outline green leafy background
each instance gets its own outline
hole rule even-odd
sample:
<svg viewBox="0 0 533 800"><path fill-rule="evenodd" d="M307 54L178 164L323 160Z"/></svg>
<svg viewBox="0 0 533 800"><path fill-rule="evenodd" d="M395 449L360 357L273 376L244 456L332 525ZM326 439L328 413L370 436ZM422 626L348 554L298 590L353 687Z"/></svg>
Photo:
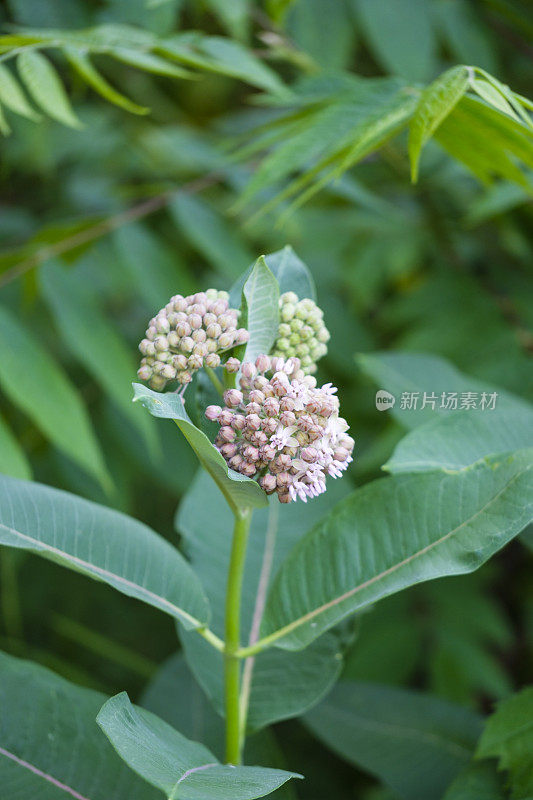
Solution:
<svg viewBox="0 0 533 800"><path fill-rule="evenodd" d="M480 471L507 487L492 515L471 531L472 568L516 537L474 574L449 577L432 562L398 595L385 586L348 622L339 615L305 636L324 632L304 655L296 634L257 659L252 677L246 762L306 775L277 789L279 798L359 797L363 800L470 800L533 797L531 754L533 647L532 532L516 535L529 497L508 480L523 481L523 455L509 455L533 446L533 317L531 211L533 140L527 100L533 93L530 8L521 0L235 0L68 0L7 0L0 10L0 116L3 196L0 217L0 472L72 493L129 515L101 518L101 530L117 530L131 549L130 573L95 539L105 570L114 560L118 577L95 581L60 566L79 554L74 533L57 521L47 547L62 541L64 556L42 560L42 531L24 515L25 488L2 489L1 517L0 586L1 745L68 783L71 775L56 769L70 753L70 737L47 726L47 698L55 691L55 709L77 707L69 724L85 742L71 763L103 763L100 784L82 769L73 789L88 797L153 798L163 795L123 767L94 721L104 699L124 691L193 741L200 740L221 760L219 693L204 641L174 624L183 605L180 587L165 583L156 564L147 583L134 571L153 536L164 568L170 568L165 541L180 547L200 576L196 582L177 552L171 557L190 585L188 612L204 621L209 600L215 632L220 635L220 591L209 555L227 560L220 495L207 477L195 478L196 458L172 418L156 419L130 400L139 342L149 318L173 293L234 286L238 299L244 273L262 252L282 288L317 296L333 339L318 376L336 383L357 452L349 473L327 496L279 524L263 635L290 621L300 598L279 599L281 561L296 544L292 566L302 575L311 541L298 542L313 526L318 540L331 502L344 520L355 503L363 540L372 530L371 493L392 495L416 481L421 515L426 501L456 481L461 498L474 497ZM498 391L497 413L400 409L401 391ZM255 600L252 567L263 563L271 508L257 510L245 597ZM0 758L0 784L51 800L65 795L33 778L21 786L14 762ZM218 514L208 537L200 537L208 507L195 517L194 499L208 494ZM397 395L394 410L377 412L374 400L378 387ZM223 474L220 479L235 500L255 491ZM188 414L196 424L203 386L188 389ZM107 512L83 505L78 518L89 526ZM46 733L56 735L55 762L38 747ZM345 494L377 479L354 501ZM42 708L42 718L29 719L24 706ZM265 300L249 293L249 314ZM46 488L38 488L40 503L53 503ZM375 574L367 557L363 582ZM391 537L399 559L405 543Z"/></svg>

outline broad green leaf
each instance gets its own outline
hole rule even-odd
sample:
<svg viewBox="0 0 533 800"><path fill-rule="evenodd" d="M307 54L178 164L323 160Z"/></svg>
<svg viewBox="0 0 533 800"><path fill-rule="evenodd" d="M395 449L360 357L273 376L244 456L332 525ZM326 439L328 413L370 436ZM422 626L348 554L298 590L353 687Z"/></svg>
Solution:
<svg viewBox="0 0 533 800"><path fill-rule="evenodd" d="M61 368L14 314L2 307L0 311L0 346L3 355L0 361L0 385L9 399L27 415L51 442L98 480L105 488L109 487L111 482L86 411L75 389Z"/></svg>
<svg viewBox="0 0 533 800"><path fill-rule="evenodd" d="M278 720L298 715L318 701L331 687L338 676L342 663L339 644L336 636L329 634L320 639L304 652L294 653L273 649L245 662L244 668L250 699L247 721L250 730L255 730ZM336 481L326 493L303 507L293 503L281 509L276 499L267 508L256 510L252 518L242 592L242 644L253 643L257 637L268 586L293 545L308 531L317 518L325 515L348 490L345 482ZM223 637L226 581L231 545L232 515L208 475L200 472L179 507L176 523L195 571L202 582L213 610L211 629ZM212 648L196 641L199 637L195 635L181 635L186 657L196 677L220 714L224 714L223 673L222 656Z"/></svg>
<svg viewBox="0 0 533 800"><path fill-rule="evenodd" d="M487 407L491 396L495 394L495 408L499 411L517 412L521 410L526 413L531 409L527 402L494 385L466 375L460 372L449 362L438 356L404 352L376 352L357 356L357 363L360 369L371 378L378 388L394 395L395 403L389 412L406 428L412 428L435 419L436 415L445 416L463 410L473 394L476 408L469 408L467 412L478 415L490 413ZM480 408L483 393L485 409Z"/></svg>
<svg viewBox="0 0 533 800"><path fill-rule="evenodd" d="M416 428L404 437L397 446L392 456L382 468L393 473L404 472L415 472L434 469L458 470L468 466L485 456L512 451L526 447L533 447L533 407L529 410L519 407L511 411L487 411L483 414L473 414L468 410L445 416L435 415L434 419Z"/></svg>
<svg viewBox="0 0 533 800"><path fill-rule="evenodd" d="M17 81L9 69L4 65L0 63L0 102L12 111L29 119L38 120L40 117L29 104L22 90Z"/></svg>
<svg viewBox="0 0 533 800"><path fill-rule="evenodd" d="M53 561L108 584L128 596L136 598L169 614L189 629L205 626L209 615L207 602L199 581L180 553L149 527L121 513L62 491L36 483L0 476L0 544L37 553Z"/></svg>
<svg viewBox="0 0 533 800"><path fill-rule="evenodd" d="M507 796L504 789L503 781L496 771L494 764L489 762L479 763L472 762L466 766L452 782L441 800L504 800Z"/></svg>
<svg viewBox="0 0 533 800"><path fill-rule="evenodd" d="M342 681L323 702L304 717L305 723L317 737L342 758L374 775L405 800L439 800L449 783L470 760L481 729L481 718L473 712L431 696L372 683L346 682Z"/></svg>
<svg viewBox="0 0 533 800"><path fill-rule="evenodd" d="M28 800L33 797L42 800L66 800L71 797L82 800L155 800L161 796L133 773L119 758L96 724L95 719L106 697L98 692L72 684L39 665L0 653L0 783L2 796L7 800Z"/></svg>
<svg viewBox="0 0 533 800"><path fill-rule="evenodd" d="M219 758L223 758L225 749L225 726L221 717L216 713L200 686L195 679L181 651L169 657L159 668L144 690L139 701L141 706L159 717L190 739L201 742Z"/></svg>
<svg viewBox="0 0 533 800"><path fill-rule="evenodd" d="M175 199L169 204L169 209L186 238L190 241L191 245L208 260L211 265L225 277L232 280L252 261L253 256L236 231L213 207L204 200L198 197L181 193L177 195Z"/></svg>
<svg viewBox="0 0 533 800"><path fill-rule="evenodd" d="M476 758L499 758L499 768L510 772L514 796L518 798L527 798L533 794L533 686L529 686L499 704L495 712L488 720L477 747Z"/></svg>
<svg viewBox="0 0 533 800"><path fill-rule="evenodd" d="M25 50L17 58L17 66L20 76L36 104L51 117L68 126L75 128L83 127L73 111L63 85L55 69L49 60L36 50Z"/></svg>
<svg viewBox="0 0 533 800"><path fill-rule="evenodd" d="M96 69L84 51L71 47L66 49L65 53L70 63L82 78L98 93L108 101L118 106L131 113L143 115L149 113L149 108L140 106L119 92L110 84L106 80Z"/></svg>
<svg viewBox="0 0 533 800"><path fill-rule="evenodd" d="M243 359L254 362L259 354L269 354L276 339L279 325L279 286L276 278L268 267L265 259L262 255L255 263L249 276L244 285L243 290L242 318L239 323L249 331L249 338Z"/></svg>
<svg viewBox="0 0 533 800"><path fill-rule="evenodd" d="M107 701L96 718L98 723L119 754L133 770L153 786L162 790L170 800L250 800L270 794L290 779L302 777L295 773L260 767L245 767L220 764L211 751L201 744L188 739L154 714L131 704L126 693L122 693Z"/></svg>
<svg viewBox="0 0 533 800"><path fill-rule="evenodd" d="M409 155L411 163L411 175L413 183L417 180L420 155L423 147L463 95L468 86L469 80L468 68L464 66L459 66L448 70L423 90L410 124L409 143Z"/></svg>
<svg viewBox="0 0 533 800"><path fill-rule="evenodd" d="M395 476L375 481L355 491L299 542L279 571L267 601L261 632L264 642L293 650L302 648L354 611L393 593L426 580L473 571L522 531L533 515L533 450L524 450L512 455L486 459L460 472L427 472Z"/></svg>
<svg viewBox="0 0 533 800"><path fill-rule="evenodd" d="M236 510L246 508L262 507L268 504L267 496L255 481L229 469L223 457L209 440L206 435L193 424L188 416L181 398L174 392L161 393L153 391L141 384L133 384L134 392L134 401L140 401L154 416L174 420L195 452L201 464L210 474L231 507Z"/></svg>
<svg viewBox="0 0 533 800"><path fill-rule="evenodd" d="M154 675L141 697L139 704L162 719L189 739L200 741L220 760L224 759L225 743L225 726L223 720L215 711L194 677L182 654L177 653L165 661ZM266 729L246 739L243 759L245 764L268 763L277 768L285 769L286 762L270 729ZM296 796L290 782L275 791L275 800L295 800Z"/></svg>
<svg viewBox="0 0 533 800"><path fill-rule="evenodd" d="M436 52L437 46L432 17L432 4L422 0L396 0L392 3L387 0L355 0L355 6L358 12L360 23L365 33L369 46L379 63L389 72L401 75L409 80L416 81L430 81L436 67Z"/></svg>
<svg viewBox="0 0 533 800"><path fill-rule="evenodd" d="M24 452L4 419L0 415L0 472L17 478L26 479L31 479L31 469Z"/></svg>
<svg viewBox="0 0 533 800"><path fill-rule="evenodd" d="M152 452L158 449L157 434L152 420L131 402L131 380L136 372L137 366L130 349L102 313L94 298L90 296L72 274L61 268L57 263L49 262L40 270L40 280L44 296L53 313L67 348L78 358L142 435Z"/></svg>
<svg viewBox="0 0 533 800"><path fill-rule="evenodd" d="M283 249L264 256L265 261L267 266L277 280L280 293L292 291L298 295L299 299L308 298L316 300L316 290L313 278L308 268L298 256L290 245L286 245ZM240 276L231 289L230 294L230 304L234 307L239 307L243 287L255 265L251 265L247 271Z"/></svg>
<svg viewBox="0 0 533 800"><path fill-rule="evenodd" d="M219 18L222 24L233 38L239 40L246 40L249 33L250 11L250 0L234 0L234 2L228 3L224 0L207 0L207 4Z"/></svg>

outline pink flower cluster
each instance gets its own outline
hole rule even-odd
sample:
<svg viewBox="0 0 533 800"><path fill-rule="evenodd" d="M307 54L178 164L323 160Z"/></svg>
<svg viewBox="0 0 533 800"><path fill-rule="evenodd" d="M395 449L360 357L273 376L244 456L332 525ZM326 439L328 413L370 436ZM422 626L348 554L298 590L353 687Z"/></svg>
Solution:
<svg viewBox="0 0 533 800"><path fill-rule="evenodd" d="M258 477L260 486L269 494L277 493L280 502L287 503L299 498L304 501L326 491L326 476L339 477L351 461L354 441L347 433L348 425L339 415L339 402L335 394L337 390L330 382L319 388L314 377L303 373L299 359L294 357L285 361L280 357L261 355L254 362L245 362L241 368L240 389L229 389L224 394L225 407L211 405L205 410L206 417L220 425L215 444L231 468L249 477Z"/></svg>

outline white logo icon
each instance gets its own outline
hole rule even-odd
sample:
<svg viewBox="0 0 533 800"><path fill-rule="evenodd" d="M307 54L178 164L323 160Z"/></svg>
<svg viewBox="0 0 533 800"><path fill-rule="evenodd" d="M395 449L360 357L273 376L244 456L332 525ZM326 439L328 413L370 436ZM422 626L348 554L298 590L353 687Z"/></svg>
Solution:
<svg viewBox="0 0 533 800"><path fill-rule="evenodd" d="M395 397L390 393L384 390L378 390L375 399L375 403L377 410L381 411L385 411L390 409L394 406L395 402Z"/></svg>

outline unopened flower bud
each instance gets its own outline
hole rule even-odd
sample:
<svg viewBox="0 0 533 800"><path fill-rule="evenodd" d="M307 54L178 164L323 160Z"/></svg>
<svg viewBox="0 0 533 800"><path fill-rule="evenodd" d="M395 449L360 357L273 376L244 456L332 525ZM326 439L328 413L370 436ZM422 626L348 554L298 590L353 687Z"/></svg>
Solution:
<svg viewBox="0 0 533 800"><path fill-rule="evenodd" d="M149 380L152 376L153 372L152 368L148 365L145 364L140 367L137 372L138 377L142 380L145 381Z"/></svg>
<svg viewBox="0 0 533 800"><path fill-rule="evenodd" d="M187 336L190 336L192 329L190 325L187 321L179 322L176 327L176 333L179 338Z"/></svg>
<svg viewBox="0 0 533 800"><path fill-rule="evenodd" d="M190 372L188 371L182 371L177 374L177 378L179 383L185 385L191 382L192 380L192 376Z"/></svg>
<svg viewBox="0 0 533 800"><path fill-rule="evenodd" d="M218 339L222 332L221 326L218 323L214 322L209 324L206 330L207 336L212 339Z"/></svg>
<svg viewBox="0 0 533 800"><path fill-rule="evenodd" d="M154 341L154 343L156 350L160 351L164 351L168 349L168 341L166 337L164 336L157 336Z"/></svg>
<svg viewBox="0 0 533 800"><path fill-rule="evenodd" d="M229 348L233 346L234 340L234 334L229 332L224 332L219 336L218 341L220 349L224 350Z"/></svg>
<svg viewBox="0 0 533 800"><path fill-rule="evenodd" d="M261 487L267 494L271 494L275 491L277 483L275 476L267 472L259 481Z"/></svg>
<svg viewBox="0 0 533 800"><path fill-rule="evenodd" d="M179 347L184 353L188 353L192 352L193 348L194 348L195 344L194 340L189 336L185 336L180 339Z"/></svg>
<svg viewBox="0 0 533 800"><path fill-rule="evenodd" d="M198 314L194 314L194 313L189 315L187 320L192 329L199 329L202 325L202 317Z"/></svg>
<svg viewBox="0 0 533 800"><path fill-rule="evenodd" d="M204 357L204 362L205 366L212 368L216 368L220 365L221 361L220 356L216 353L209 353Z"/></svg>
<svg viewBox="0 0 533 800"><path fill-rule="evenodd" d="M224 392L224 400L227 406L233 407L237 407L242 403L243 399L243 393L236 389L229 389Z"/></svg>
<svg viewBox="0 0 533 800"><path fill-rule="evenodd" d="M233 412L229 409L223 408L220 415L218 420L219 424L224 426L231 425L233 420L234 416Z"/></svg>
<svg viewBox="0 0 533 800"><path fill-rule="evenodd" d="M257 373L257 369L253 363L249 362L245 362L242 366L242 373L243 377L249 380L253 379Z"/></svg>
<svg viewBox="0 0 533 800"><path fill-rule="evenodd" d="M235 340L236 344L244 344L248 342L249 338L249 332L245 328L241 328L236 330Z"/></svg>
<svg viewBox="0 0 533 800"><path fill-rule="evenodd" d="M229 426L222 426L219 431L218 436L225 442L233 442L235 439L235 431Z"/></svg>
<svg viewBox="0 0 533 800"><path fill-rule="evenodd" d="M209 405L205 411L205 417L211 421L217 421L219 418L222 410L220 406L214 405Z"/></svg>
<svg viewBox="0 0 533 800"><path fill-rule="evenodd" d="M232 357L226 361L224 367L228 373L236 373L239 371L241 363L239 359Z"/></svg>
<svg viewBox="0 0 533 800"><path fill-rule="evenodd" d="M261 419L257 414L253 413L246 416L246 426L249 430L259 431L261 424Z"/></svg>
<svg viewBox="0 0 533 800"><path fill-rule="evenodd" d="M271 363L269 356L265 355L260 355L256 358L255 365L259 373L264 373L270 369ZM259 388L261 387L256 387Z"/></svg>
<svg viewBox="0 0 533 800"><path fill-rule="evenodd" d="M189 370L194 371L200 369L203 365L203 357L199 355L193 353L188 359L188 366Z"/></svg>
<svg viewBox="0 0 533 800"><path fill-rule="evenodd" d="M220 447L220 451L226 460L228 460L235 456L237 449L236 443L225 443Z"/></svg>

